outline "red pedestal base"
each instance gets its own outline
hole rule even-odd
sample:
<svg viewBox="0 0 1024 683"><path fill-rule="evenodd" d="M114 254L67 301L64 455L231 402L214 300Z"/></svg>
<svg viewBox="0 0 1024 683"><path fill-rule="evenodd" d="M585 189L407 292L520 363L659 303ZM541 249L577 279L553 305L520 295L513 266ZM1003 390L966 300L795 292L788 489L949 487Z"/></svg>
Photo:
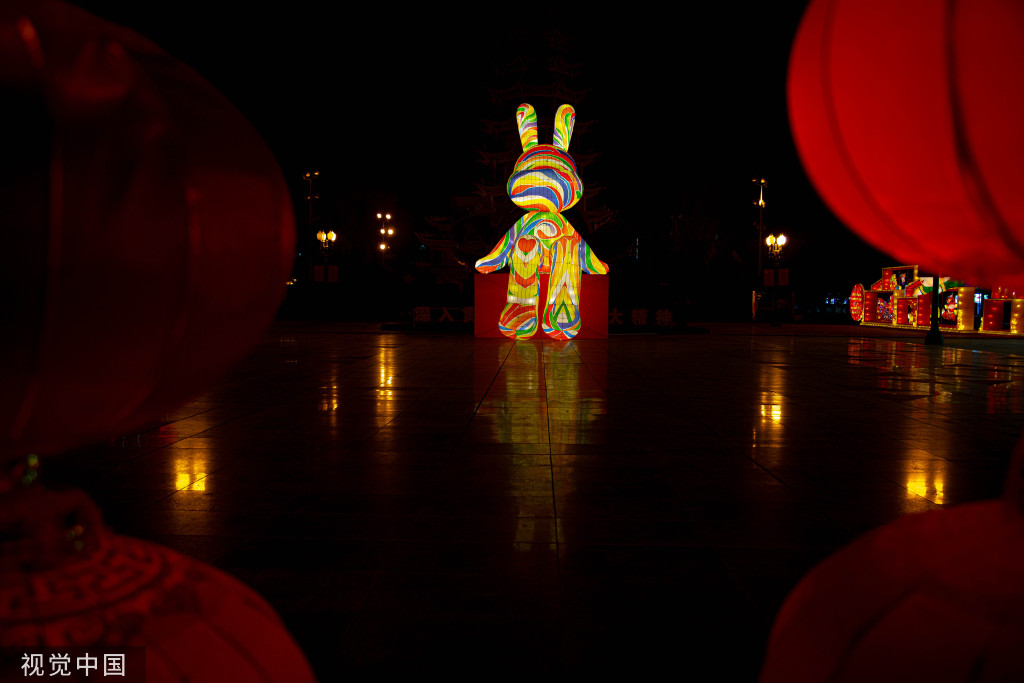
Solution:
<svg viewBox="0 0 1024 683"><path fill-rule="evenodd" d="M493 338L503 338L498 326L500 315L506 304L509 276L507 272L484 274L477 272L474 277L475 296L474 329L476 337ZM597 276L584 273L581 277L580 307L581 311L581 329L575 339L608 339L608 276ZM542 296L546 293L548 285L548 275L540 275L540 292ZM542 330L538 330L533 339L548 339Z"/></svg>

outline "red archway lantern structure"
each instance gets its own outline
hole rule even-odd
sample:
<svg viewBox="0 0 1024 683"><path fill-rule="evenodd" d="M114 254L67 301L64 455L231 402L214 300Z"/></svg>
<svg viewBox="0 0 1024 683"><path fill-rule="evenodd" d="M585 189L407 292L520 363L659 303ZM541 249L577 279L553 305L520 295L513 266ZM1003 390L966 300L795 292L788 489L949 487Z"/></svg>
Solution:
<svg viewBox="0 0 1024 683"><path fill-rule="evenodd" d="M1011 0L971 0L886 2L882 0L816 0L807 8L792 49L788 80L788 107L796 146L810 179L834 212L865 240L899 260L982 285L998 284L1024 291L1024 163L1024 127L1019 123L1024 102L1024 6Z"/></svg>
<svg viewBox="0 0 1024 683"><path fill-rule="evenodd" d="M136 34L55 0L0 5L0 91L5 120L5 151L0 156L0 330L0 616L0 645L31 647L145 647L147 681L312 681L309 664L269 605L236 579L163 547L109 533L83 493L45 491L34 478L38 457L121 433L152 420L200 390L242 356L264 332L281 300L293 257L294 227L289 193L273 155L242 115L197 73Z"/></svg>

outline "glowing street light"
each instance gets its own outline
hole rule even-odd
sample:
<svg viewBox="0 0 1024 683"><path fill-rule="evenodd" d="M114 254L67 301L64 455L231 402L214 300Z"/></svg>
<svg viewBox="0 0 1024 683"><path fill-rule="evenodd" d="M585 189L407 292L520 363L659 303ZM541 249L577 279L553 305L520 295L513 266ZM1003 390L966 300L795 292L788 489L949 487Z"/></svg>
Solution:
<svg viewBox="0 0 1024 683"><path fill-rule="evenodd" d="M781 233L777 235L771 233L765 239L765 243L768 248L770 258L774 261L777 266L781 258L782 249L788 241L786 236ZM781 275L786 271L780 271L773 273L772 282L772 310L770 318L772 326L779 326L778 313L776 302L776 290L779 283L777 279Z"/></svg>
<svg viewBox="0 0 1024 683"><path fill-rule="evenodd" d="M337 234L332 230L326 232L321 230L316 233L317 240L320 241L322 248L328 248L329 244L335 242L337 238Z"/></svg>
<svg viewBox="0 0 1024 683"><path fill-rule="evenodd" d="M783 234L780 233L778 236L771 234L764 240L769 250L769 254L773 260L778 261L781 257L781 251L787 241L787 237Z"/></svg>
<svg viewBox="0 0 1024 683"><path fill-rule="evenodd" d="M394 229L389 222L392 217L390 213L377 213L377 218L382 222L379 231L382 236L382 240L378 246L382 256L382 263L385 252L389 249L388 239L394 236Z"/></svg>

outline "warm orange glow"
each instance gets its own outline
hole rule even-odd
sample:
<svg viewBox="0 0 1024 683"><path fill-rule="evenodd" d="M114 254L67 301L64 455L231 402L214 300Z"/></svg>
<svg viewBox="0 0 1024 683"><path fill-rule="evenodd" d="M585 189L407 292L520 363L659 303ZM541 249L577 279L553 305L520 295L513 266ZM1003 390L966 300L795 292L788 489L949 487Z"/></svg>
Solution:
<svg viewBox="0 0 1024 683"><path fill-rule="evenodd" d="M337 236L335 232L333 230L327 233L327 239L333 242L336 241Z"/></svg>
<svg viewBox="0 0 1024 683"><path fill-rule="evenodd" d="M382 218L382 214L381 213L377 213L376 215L378 219Z"/></svg>
<svg viewBox="0 0 1024 683"><path fill-rule="evenodd" d="M181 458L175 460L175 480L174 485L177 490L200 491L205 491L205 480L207 476L207 462L201 459Z"/></svg>
<svg viewBox="0 0 1024 683"><path fill-rule="evenodd" d="M911 496L924 498L936 504L943 504L949 502L944 492L947 469L947 461L939 460L921 460L917 458L907 461L905 487Z"/></svg>
<svg viewBox="0 0 1024 683"><path fill-rule="evenodd" d="M393 361L393 352L391 348L384 347L379 350L378 360L380 373L380 382L377 389L378 403L379 416L386 421L390 419L388 411L383 409L386 404L394 398L393 383L395 369Z"/></svg>
<svg viewBox="0 0 1024 683"><path fill-rule="evenodd" d="M385 243L381 243L379 246L379 247L381 250L385 250L386 249L386 245Z"/></svg>
<svg viewBox="0 0 1024 683"><path fill-rule="evenodd" d="M387 231L388 236L389 235L393 235L394 231L394 230L389 228Z"/></svg>
<svg viewBox="0 0 1024 683"><path fill-rule="evenodd" d="M321 388L322 395L319 403L319 410L328 413L338 410L339 404L339 392L338 385L334 382Z"/></svg>

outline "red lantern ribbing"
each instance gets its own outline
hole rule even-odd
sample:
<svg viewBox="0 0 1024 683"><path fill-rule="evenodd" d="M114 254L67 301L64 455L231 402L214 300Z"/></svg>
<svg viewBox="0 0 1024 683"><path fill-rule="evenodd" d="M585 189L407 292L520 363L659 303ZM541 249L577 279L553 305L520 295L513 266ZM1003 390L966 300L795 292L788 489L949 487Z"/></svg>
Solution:
<svg viewBox="0 0 1024 683"><path fill-rule="evenodd" d="M923 0L895 3L878 0L815 0L807 9L792 49L788 82L788 105L795 142L808 175L833 211L865 240L904 263L919 263L927 269L985 286L999 284L1024 291L1024 164L1024 128L1019 123L1024 97L1024 5L1006 0L962 0L940 3Z"/></svg>

